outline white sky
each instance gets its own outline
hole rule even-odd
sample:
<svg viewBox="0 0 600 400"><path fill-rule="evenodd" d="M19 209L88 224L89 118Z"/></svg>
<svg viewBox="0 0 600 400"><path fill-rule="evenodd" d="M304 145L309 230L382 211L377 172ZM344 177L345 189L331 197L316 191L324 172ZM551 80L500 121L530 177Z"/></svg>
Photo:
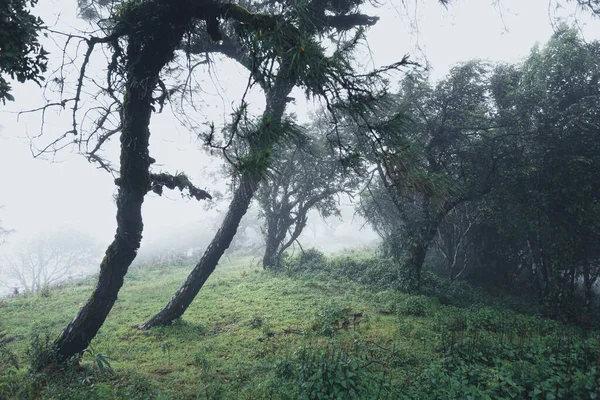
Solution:
<svg viewBox="0 0 600 400"><path fill-rule="evenodd" d="M556 10L548 0L502 0L502 9L492 0L455 0L447 10L433 0L397 0L370 12L382 18L368 33L371 56L357 60L366 65L385 65L398 60L407 53L420 60L424 53L433 68L432 77L438 79L446 74L450 66L458 62L476 58L498 61L515 62L526 56L536 42L545 43L552 33L551 20L556 16L571 17L576 10L572 7ZM28 137L39 133L39 115L22 116L17 123L16 114L9 112L42 105L40 91L35 85L14 83L14 92L17 102L0 108L0 170L2 174L0 197L0 219L5 227L18 231L9 239L13 244L40 231L74 228L88 232L104 243L110 243L116 226L113 196L116 192L112 177L68 150L61 152L56 163L31 157ZM216 185L206 177L206 171L216 167L198 147L190 134L176 123L168 112L152 119L151 155L170 172L185 170L199 186L212 191ZM192 224L212 230L215 222L206 223L208 212L196 201L182 200L177 192L169 192L161 198L153 194L148 195L144 205L145 231L144 247ZM230 62L219 62L213 70L221 87L216 87L206 80L208 94L201 95L211 106L203 107L204 121L223 121L231 110L231 105L240 97L247 79L244 69ZM58 20L57 28L64 31L86 25L75 18L75 1L47 0L39 3L36 11L49 25ZM600 37L600 23L581 12L577 17L587 40ZM60 116L50 116L45 135L58 135L71 120L68 112ZM298 93L295 112L303 118L312 104L304 101L302 94ZM253 113L258 113L263 101L260 94L254 94L250 99ZM340 236L352 227L347 219L337 230ZM55 56L58 49L50 48ZM218 187L224 187L222 178ZM363 237L373 237L362 232Z"/></svg>

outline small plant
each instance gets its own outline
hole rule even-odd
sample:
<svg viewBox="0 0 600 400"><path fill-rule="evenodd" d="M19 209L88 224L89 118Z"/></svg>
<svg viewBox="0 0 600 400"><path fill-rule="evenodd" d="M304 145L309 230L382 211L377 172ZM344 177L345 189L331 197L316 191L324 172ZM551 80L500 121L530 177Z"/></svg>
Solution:
<svg viewBox="0 0 600 400"><path fill-rule="evenodd" d="M253 329L257 329L262 327L264 322L262 317L255 315L251 318L251 319L249 323L250 328Z"/></svg>
<svg viewBox="0 0 600 400"><path fill-rule="evenodd" d="M58 362L58 358L57 349L48 331L37 328L33 330L29 345L25 352L28 360L31 366L32 370L38 371L47 366Z"/></svg>
<svg viewBox="0 0 600 400"><path fill-rule="evenodd" d="M278 361L275 366L275 372L277 377L283 379L291 379L295 377L296 373L296 367L294 361L289 359L284 359Z"/></svg>
<svg viewBox="0 0 600 400"><path fill-rule="evenodd" d="M162 346L162 350L163 354L167 354L167 365L170 366L171 364L171 349L173 345L169 342L165 341L163 341Z"/></svg>
<svg viewBox="0 0 600 400"><path fill-rule="evenodd" d="M398 310L401 314L419 317L423 317L427 315L429 311L431 304L431 300L424 296L411 296L406 298L403 302L398 305Z"/></svg>
<svg viewBox="0 0 600 400"><path fill-rule="evenodd" d="M383 358L372 359L368 354L374 352L360 353L360 345L353 349L348 350L338 349L318 349L304 348L297 352L299 365L298 370L298 380L300 385L301 397L307 399L354 399L377 398L388 398L392 389L391 383L385 372L390 361ZM287 368L287 364L281 364L282 369Z"/></svg>
<svg viewBox="0 0 600 400"><path fill-rule="evenodd" d="M330 303L321 307L318 311L312 325L312 329L321 335L331 337L342 327L347 318L347 314L341 306L331 301Z"/></svg>
<svg viewBox="0 0 600 400"><path fill-rule="evenodd" d="M41 288L40 292L40 296L44 298L49 298L51 293L50 287L49 285L45 285Z"/></svg>
<svg viewBox="0 0 600 400"><path fill-rule="evenodd" d="M92 359L94 368L96 369L97 375L104 375L107 373L112 373L113 371L112 367L110 363L111 358L105 354L99 353L91 345L86 349L82 352L89 355Z"/></svg>

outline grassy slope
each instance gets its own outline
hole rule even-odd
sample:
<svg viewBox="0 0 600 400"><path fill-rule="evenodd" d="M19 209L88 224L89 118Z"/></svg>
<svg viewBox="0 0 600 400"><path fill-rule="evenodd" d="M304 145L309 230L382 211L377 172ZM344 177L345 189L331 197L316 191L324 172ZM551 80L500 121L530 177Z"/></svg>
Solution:
<svg viewBox="0 0 600 400"><path fill-rule="evenodd" d="M389 304L410 300L408 295L373 292L357 284L332 280L321 276L299 278L265 273L252 266L249 258L221 264L180 321L172 326L144 332L133 329L133 325L142 322L163 306L185 278L192 265L154 267L131 270L112 311L93 343L95 353L109 356L116 375L99 375L91 354L84 356L85 369L68 378L28 378L22 367L6 385L29 385L29 389L12 388L20 396L42 394L43 398L77 397L94 398L280 398L299 389L293 381L286 389L281 365L281 360L297 358L301 347L326 349L330 354L339 349L350 352L363 345L363 355L387 360L394 348L394 362L381 369L396 384L406 384L427 365L439 359L442 340L435 326L452 309L419 297L416 311L405 308L403 313ZM23 297L11 299L0 305L1 322L6 334L18 339L6 346L23 360L33 328L44 327L53 338L75 314L91 291L94 281L89 280L80 284L51 290L49 297ZM345 317L351 322L348 330L338 330L331 338L322 334L337 319L340 324ZM567 329L556 323L544 322L547 330L554 331ZM352 313L364 312L358 325L354 327ZM306 334L284 333L284 328ZM372 355L379 348L379 356Z"/></svg>

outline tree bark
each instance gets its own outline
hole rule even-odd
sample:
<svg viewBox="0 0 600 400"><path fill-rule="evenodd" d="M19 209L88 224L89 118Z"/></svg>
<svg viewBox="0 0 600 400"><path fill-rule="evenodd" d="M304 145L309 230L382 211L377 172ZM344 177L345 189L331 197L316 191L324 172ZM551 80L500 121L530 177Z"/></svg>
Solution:
<svg viewBox="0 0 600 400"><path fill-rule="evenodd" d="M152 109L152 92L158 80L159 74L166 63L171 59L176 46L180 42L184 31L181 26L171 26L168 31L156 36L153 42L146 37L140 38L130 35L127 47L127 71L125 92L121 116L122 120L120 166L120 178L116 181L119 186L117 200L117 230L113 241L109 246L101 263L98 282L90 298L77 315L63 330L55 342L59 360L65 360L80 353L86 349L101 327L115 302L128 269L135 257L141 241L143 226L141 210L144 198L150 187L149 169L150 159L148 150L150 133L149 126Z"/></svg>

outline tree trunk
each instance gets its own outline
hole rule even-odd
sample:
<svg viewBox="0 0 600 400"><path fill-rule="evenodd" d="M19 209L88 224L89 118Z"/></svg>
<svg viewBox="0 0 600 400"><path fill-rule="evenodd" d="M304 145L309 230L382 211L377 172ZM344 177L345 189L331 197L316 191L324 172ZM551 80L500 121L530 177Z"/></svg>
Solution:
<svg viewBox="0 0 600 400"><path fill-rule="evenodd" d="M410 252L408 263L409 271L410 275L413 280L412 284L414 285L413 290L420 291L421 287L421 273L428 250L434 240L438 227L450 210L452 210L457 204L446 205L440 210L434 214L426 225L420 229L417 234L416 241Z"/></svg>
<svg viewBox="0 0 600 400"><path fill-rule="evenodd" d="M255 172L242 174L239 186L235 192L227 213L218 231L200 260L196 265L182 286L172 297L168 304L159 312L143 324L137 325L138 329L149 329L155 326L169 325L174 320L182 316L209 277L215 269L218 262L233 240L240 222L247 210L259 183L260 179ZM275 85L267 94L266 108L263 114L263 122L268 120L270 126L277 125L281 121L287 103L286 99L294 85L280 75L277 79ZM278 132L259 132L257 141L249 146L257 153L264 151L277 141L280 136Z"/></svg>
<svg viewBox="0 0 600 400"><path fill-rule="evenodd" d="M240 185L236 190L223 223L200 260L187 278L183 285L173 296L167 305L159 312L146 322L137 326L141 329L149 329L155 326L168 325L174 320L182 316L214 270L221 257L229 246L235 235L240 222L248 208L256 188L256 183L247 181L242 179Z"/></svg>
<svg viewBox="0 0 600 400"><path fill-rule="evenodd" d="M101 263L98 282L90 298L77 315L63 330L55 342L59 360L65 360L85 350L100 329L115 302L128 269L135 257L141 241L143 226L141 209L144 198L150 187L149 169L150 161L148 150L150 133L149 128L152 109L152 92L157 82L159 74L163 67L172 57L175 47L180 41L183 34L183 28L171 26L168 31L162 32L152 44L147 37L139 38L129 36L127 48L127 71L125 92L122 109L122 121L120 165L120 176L118 180L117 213L117 230L113 241L109 246Z"/></svg>
<svg viewBox="0 0 600 400"><path fill-rule="evenodd" d="M409 256L408 263L409 274L411 281L412 290L419 291L421 287L421 272L427 252L427 246L424 240L420 239L412 248Z"/></svg>
<svg viewBox="0 0 600 400"><path fill-rule="evenodd" d="M268 224L266 235L266 240L265 251L263 257L263 269L273 269L279 267L278 252L279 242L277 239L275 230Z"/></svg>

